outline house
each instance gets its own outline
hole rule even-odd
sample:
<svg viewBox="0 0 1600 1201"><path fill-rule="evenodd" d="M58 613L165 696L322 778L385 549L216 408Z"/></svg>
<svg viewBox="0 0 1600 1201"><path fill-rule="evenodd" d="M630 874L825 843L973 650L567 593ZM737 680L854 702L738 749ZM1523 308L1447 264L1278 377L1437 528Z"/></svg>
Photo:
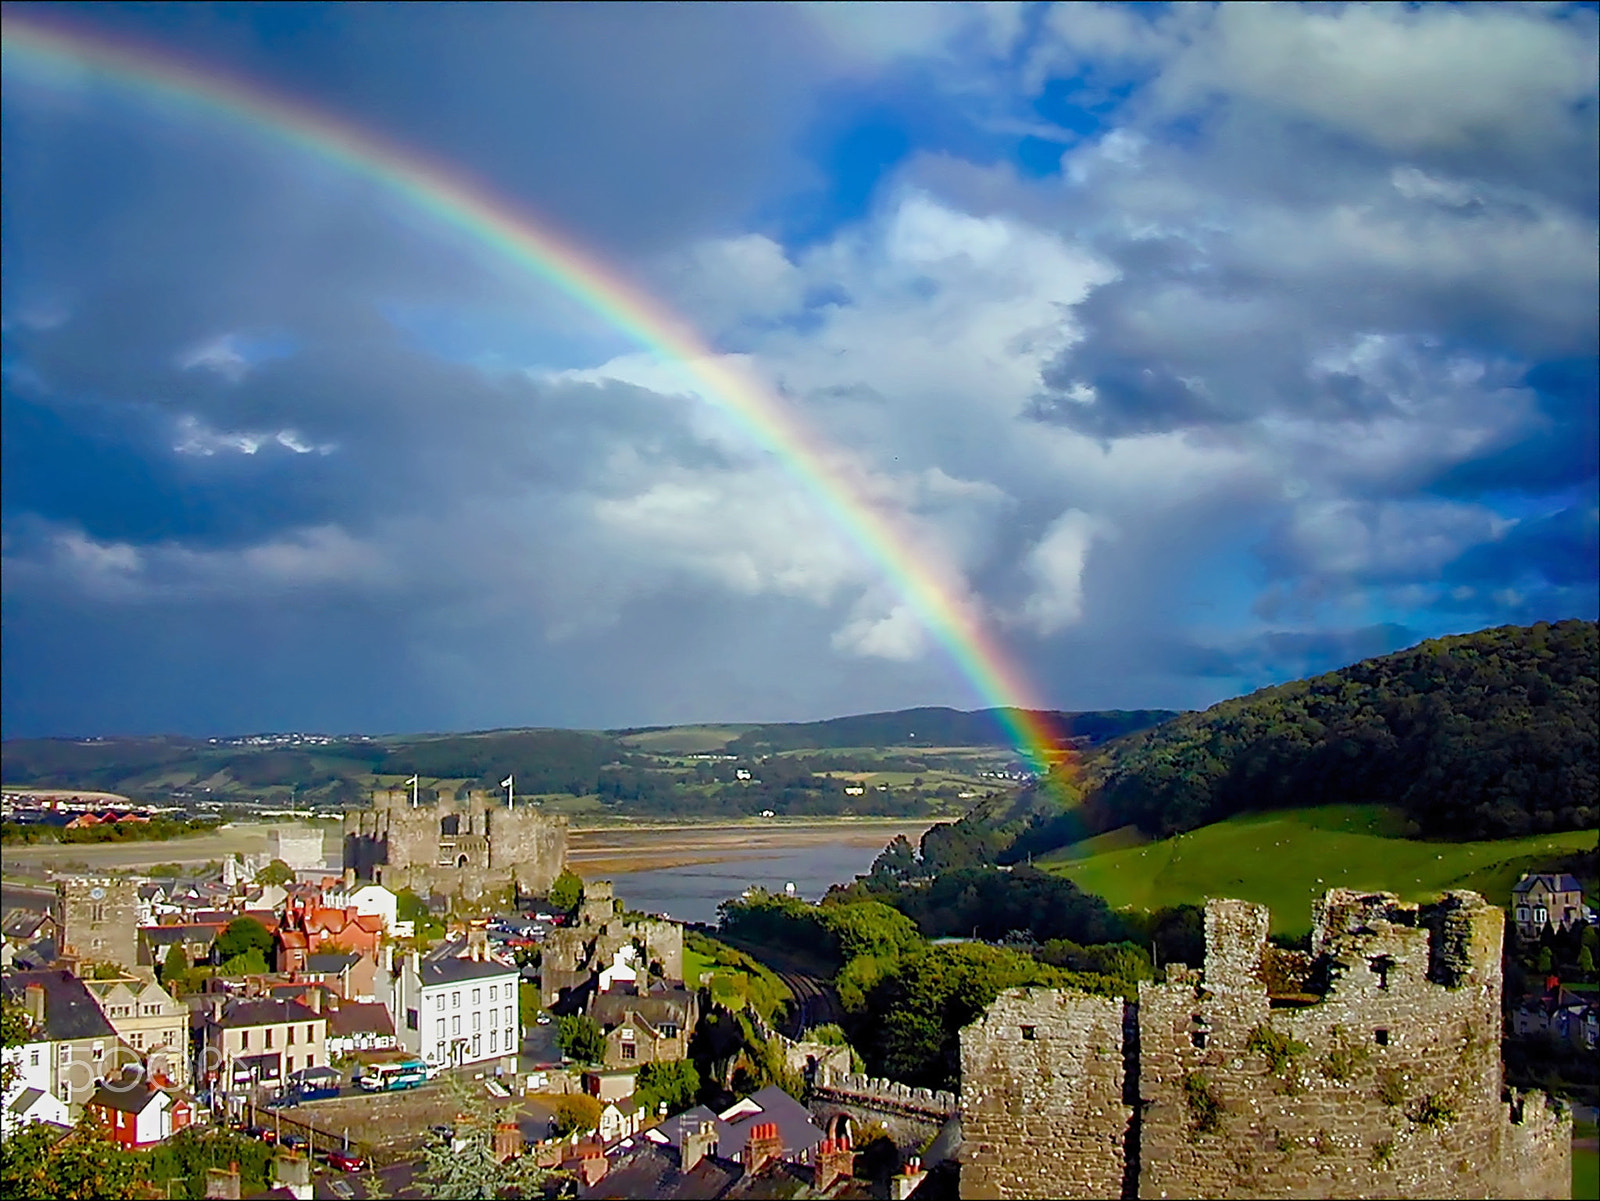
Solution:
<svg viewBox="0 0 1600 1201"><path fill-rule="evenodd" d="M0 1056L16 1070L12 1085L0 1099L0 1133L8 1135L30 1122L40 1121L62 1125L70 1124L67 1105L54 1091L52 1073L55 1057L53 1044L41 1039L18 1046L5 1048Z"/></svg>
<svg viewBox="0 0 1600 1201"><path fill-rule="evenodd" d="M138 927L137 965L158 968L163 966L172 946L179 946L190 964L211 963L213 944L226 927L226 922L187 923Z"/></svg>
<svg viewBox="0 0 1600 1201"><path fill-rule="evenodd" d="M291 973L303 970L310 953L310 938L303 930L280 928L274 936L274 968L279 972Z"/></svg>
<svg viewBox="0 0 1600 1201"><path fill-rule="evenodd" d="M48 1091L68 1108L71 1119L76 1119L102 1079L120 1074L125 1066L139 1062L139 1056L119 1041L116 1032L83 982L69 972L58 970L9 972L2 981L5 998L22 1007L33 1023L39 1038L21 1048L24 1063L35 1074L48 1063ZM46 1077L36 1074L31 1078L42 1081Z"/></svg>
<svg viewBox="0 0 1600 1201"><path fill-rule="evenodd" d="M393 1021L386 1006L378 1003L339 1002L325 1009L328 1024L327 1049L330 1057L349 1055L358 1051L394 1049L399 1046Z"/></svg>
<svg viewBox="0 0 1600 1201"><path fill-rule="evenodd" d="M286 911L282 929L303 932L307 940L307 953L339 950L370 954L376 962L379 956L385 929L384 919L381 915L361 914L352 909L336 909L321 907L308 907L296 904Z"/></svg>
<svg viewBox="0 0 1600 1201"><path fill-rule="evenodd" d="M142 1057L149 1074L162 1076L181 1088L189 1085L190 1051L188 1033L189 1008L176 1000L158 984L133 977L108 980L87 980L83 982L120 1038Z"/></svg>
<svg viewBox="0 0 1600 1201"><path fill-rule="evenodd" d="M99 1086L87 1105L87 1110L100 1118L112 1139L127 1151L149 1148L194 1122L194 1106L192 1101L175 1090L153 1083L141 1073L134 1072Z"/></svg>
<svg viewBox="0 0 1600 1201"><path fill-rule="evenodd" d="M777 1086L767 1086L718 1114L701 1105L669 1118L657 1126L645 1131L641 1137L661 1145L682 1145L693 1133L705 1129L716 1138L710 1152L732 1162L749 1164L745 1157L752 1131L770 1126L775 1157L802 1164L813 1160L825 1134L814 1123L807 1108Z"/></svg>
<svg viewBox="0 0 1600 1201"><path fill-rule="evenodd" d="M1513 887L1512 896L1515 922L1519 936L1531 941L1538 938L1547 924L1557 929L1565 929L1589 920L1589 916L1583 901L1582 887L1574 877L1565 873L1525 873Z"/></svg>
<svg viewBox="0 0 1600 1201"><path fill-rule="evenodd" d="M401 1045L433 1065L481 1062L516 1053L519 1045L518 968L490 956L483 938L446 942L425 956L415 953L405 959L394 983L392 1008Z"/></svg>
<svg viewBox="0 0 1600 1201"><path fill-rule="evenodd" d="M366 884L351 892L345 907L360 916L377 916L382 918L385 932L394 937L397 920L398 895L380 884Z"/></svg>
<svg viewBox="0 0 1600 1201"><path fill-rule="evenodd" d="M621 993L600 993L590 997L589 1016L599 1024L605 1039L604 1066L610 1069L636 1068L646 1063L675 1061L685 1058L688 1052L688 1040L698 1018L697 996L681 988L655 990L644 995Z"/></svg>
<svg viewBox="0 0 1600 1201"><path fill-rule="evenodd" d="M1542 994L1533 994L1523 999L1512 1011L1510 1017L1511 1032L1519 1036L1546 1035L1566 1041L1577 1047L1593 1052L1600 1041L1600 1006L1592 995L1574 993L1564 988L1552 977Z"/></svg>
<svg viewBox="0 0 1600 1201"><path fill-rule="evenodd" d="M280 1087L288 1076L301 1069L328 1066L326 1017L320 1010L321 990L308 991L309 1005L293 1000L227 998L214 994L207 997L212 1009L201 1022L201 1063L194 1079L242 1101L262 1087Z"/></svg>
<svg viewBox="0 0 1600 1201"><path fill-rule="evenodd" d="M372 955L349 953L308 953L298 978L323 984L346 1000L368 1002L376 1000L381 975L387 984L387 973L382 972Z"/></svg>

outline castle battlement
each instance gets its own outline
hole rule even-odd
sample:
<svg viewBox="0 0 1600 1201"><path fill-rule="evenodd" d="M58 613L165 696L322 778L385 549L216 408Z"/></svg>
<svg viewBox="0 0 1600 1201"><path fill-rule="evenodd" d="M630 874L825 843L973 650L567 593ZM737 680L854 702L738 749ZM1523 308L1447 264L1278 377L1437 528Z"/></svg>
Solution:
<svg viewBox="0 0 1600 1201"><path fill-rule="evenodd" d="M1391 894L1335 889L1314 903L1311 952L1285 951L1269 943L1267 908L1238 900L1210 900L1205 909L1206 962L1201 972L1174 966L1163 983L1143 983L1133 1004L1050 990L1011 990L962 1033L963 1196L1314 1197L1564 1197L1570 1194L1570 1118L1541 1095L1503 1099L1500 1051L1503 913L1472 892L1453 892L1434 904L1407 905ZM1040 1153L1043 1128L1072 1132L1054 1139L1071 1154Z"/></svg>
<svg viewBox="0 0 1600 1201"><path fill-rule="evenodd" d="M438 798L414 806L406 789L375 791L371 808L345 813L343 824L343 862L348 880L377 882L395 890L408 887L424 895L432 890L474 898L514 883L523 894L544 894L565 866L568 822L564 815L549 815L533 804L510 808L484 791L472 791L465 800Z"/></svg>

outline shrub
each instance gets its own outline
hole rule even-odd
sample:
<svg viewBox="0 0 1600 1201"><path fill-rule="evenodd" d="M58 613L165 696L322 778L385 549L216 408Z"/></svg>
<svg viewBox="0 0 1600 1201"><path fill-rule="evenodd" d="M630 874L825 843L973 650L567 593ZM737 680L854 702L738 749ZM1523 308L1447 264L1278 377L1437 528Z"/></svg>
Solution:
<svg viewBox="0 0 1600 1201"><path fill-rule="evenodd" d="M1247 1043L1247 1050L1262 1055L1267 1061L1270 1069L1274 1075L1285 1076L1292 1067L1294 1058L1309 1051L1308 1046L1264 1025L1258 1025L1252 1030Z"/></svg>
<svg viewBox="0 0 1600 1201"><path fill-rule="evenodd" d="M1380 1141L1373 1146L1371 1160L1373 1166L1382 1169L1391 1167L1395 1151L1395 1144L1393 1139L1385 1139Z"/></svg>
<svg viewBox="0 0 1600 1201"><path fill-rule="evenodd" d="M1214 1133L1220 1129L1224 1105L1208 1078L1200 1072L1190 1072L1183 1077L1184 1096L1190 1119L1191 1139L1204 1134Z"/></svg>
<svg viewBox="0 0 1600 1201"><path fill-rule="evenodd" d="M1440 1129L1454 1121L1456 1114L1448 1102L1437 1094L1429 1094L1418 1101L1407 1114L1411 1122L1429 1129Z"/></svg>
<svg viewBox="0 0 1600 1201"><path fill-rule="evenodd" d="M1400 1073L1392 1069L1386 1069L1378 1073L1378 1098L1389 1108L1398 1108L1404 1104L1405 1098L1404 1082Z"/></svg>

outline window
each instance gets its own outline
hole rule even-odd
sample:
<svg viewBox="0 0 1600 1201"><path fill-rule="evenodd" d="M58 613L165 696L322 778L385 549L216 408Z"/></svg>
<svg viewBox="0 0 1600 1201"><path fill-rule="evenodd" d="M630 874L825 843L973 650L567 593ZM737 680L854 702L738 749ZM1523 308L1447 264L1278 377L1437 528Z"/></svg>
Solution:
<svg viewBox="0 0 1600 1201"><path fill-rule="evenodd" d="M40 1066L40 1051L36 1048L30 1051L30 1067L36 1067Z"/></svg>
<svg viewBox="0 0 1600 1201"><path fill-rule="evenodd" d="M489 1032L489 1050L491 1054L496 1053L497 1049L497 1045L498 1029L491 1029Z"/></svg>
<svg viewBox="0 0 1600 1201"><path fill-rule="evenodd" d="M265 1049L270 1050L273 1048L273 1032L271 1028L267 1028L265 1032Z"/></svg>
<svg viewBox="0 0 1600 1201"><path fill-rule="evenodd" d="M491 1002L497 1000L497 986L491 985L488 990L488 998Z"/></svg>
<svg viewBox="0 0 1600 1201"><path fill-rule="evenodd" d="M632 1061L636 1059L637 1053L636 1043L631 1042L625 1042L621 1044L621 1058L626 1061Z"/></svg>
<svg viewBox="0 0 1600 1201"><path fill-rule="evenodd" d="M461 1004L461 993L458 989L451 992L451 1008L459 1008Z"/></svg>
<svg viewBox="0 0 1600 1201"><path fill-rule="evenodd" d="M472 1018L472 1029L478 1032L481 1028L481 1022L482 1014L478 1011L474 1011L471 1016Z"/></svg>
<svg viewBox="0 0 1600 1201"><path fill-rule="evenodd" d="M1522 922L1528 922L1530 913L1528 906L1520 906L1517 910L1517 919Z"/></svg>
<svg viewBox="0 0 1600 1201"><path fill-rule="evenodd" d="M1389 1044L1389 1030L1380 1028L1374 1030L1374 1040L1377 1045L1386 1046Z"/></svg>
<svg viewBox="0 0 1600 1201"><path fill-rule="evenodd" d="M133 1032L130 1037L133 1047L142 1049L143 1045L143 1035L139 1032Z"/></svg>
<svg viewBox="0 0 1600 1201"><path fill-rule="evenodd" d="M481 1053L481 1036L475 1034L472 1038L471 1047L471 1053L474 1058L478 1057Z"/></svg>
<svg viewBox="0 0 1600 1201"><path fill-rule="evenodd" d="M305 1041L311 1043L315 1041L314 1034L314 1023L307 1023L305 1033Z"/></svg>
<svg viewBox="0 0 1600 1201"><path fill-rule="evenodd" d="M515 1045L513 1028L507 1028L504 1039L504 1045L508 1052L513 1049Z"/></svg>
<svg viewBox="0 0 1600 1201"><path fill-rule="evenodd" d="M70 1060L71 1050L70 1046L64 1044L59 1047L59 1062L66 1065Z"/></svg>
<svg viewBox="0 0 1600 1201"><path fill-rule="evenodd" d="M441 1017L436 1021L436 1042L443 1042L446 1037L446 1026L445 1019Z"/></svg>
<svg viewBox="0 0 1600 1201"><path fill-rule="evenodd" d="M434 996L434 1008L437 1010L443 1010L445 999L443 994L439 993Z"/></svg>
<svg viewBox="0 0 1600 1201"><path fill-rule="evenodd" d="M675 1024L669 1023L663 1023L660 1028L661 1035L666 1038L676 1038L678 1035L678 1028Z"/></svg>
<svg viewBox="0 0 1600 1201"><path fill-rule="evenodd" d="M1369 960L1369 968L1378 978L1380 989L1387 989L1389 985L1389 973L1394 964L1394 960L1387 956L1380 955Z"/></svg>
<svg viewBox="0 0 1600 1201"><path fill-rule="evenodd" d="M90 921L93 923L102 923L105 919L105 906L100 904L91 905Z"/></svg>
<svg viewBox="0 0 1600 1201"><path fill-rule="evenodd" d="M1025 1025L1021 1027L1021 1036L1024 1041L1036 1041L1036 1027L1029 1025Z"/></svg>
<svg viewBox="0 0 1600 1201"><path fill-rule="evenodd" d="M287 1046L293 1046L295 1043L295 1030L293 1026L287 1027Z"/></svg>
<svg viewBox="0 0 1600 1201"><path fill-rule="evenodd" d="M103 1057L104 1051L103 1043L97 1041L93 1045L93 1058L98 1061Z"/></svg>
<svg viewBox="0 0 1600 1201"><path fill-rule="evenodd" d="M458 1036L461 1032L461 1019L459 1014L452 1017L452 1034Z"/></svg>
<svg viewBox="0 0 1600 1201"><path fill-rule="evenodd" d="M250 1030L245 1030L241 1032L241 1048L245 1050L250 1050Z"/></svg>
<svg viewBox="0 0 1600 1201"><path fill-rule="evenodd" d="M1204 1049L1208 1044L1208 1032L1203 1030L1194 1030L1190 1035L1192 1044L1195 1048Z"/></svg>
<svg viewBox="0 0 1600 1201"><path fill-rule="evenodd" d="M473 1006L477 1006L481 1004L482 998L482 992L481 988L474 988L472 991L471 1002Z"/></svg>
<svg viewBox="0 0 1600 1201"><path fill-rule="evenodd" d="M287 1056L287 1071L291 1073L295 1070L295 1056Z"/></svg>

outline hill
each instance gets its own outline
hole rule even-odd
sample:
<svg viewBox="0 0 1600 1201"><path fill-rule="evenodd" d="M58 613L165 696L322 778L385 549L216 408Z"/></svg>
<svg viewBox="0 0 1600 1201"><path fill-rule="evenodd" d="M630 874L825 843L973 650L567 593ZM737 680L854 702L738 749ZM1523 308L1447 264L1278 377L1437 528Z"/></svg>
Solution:
<svg viewBox="0 0 1600 1201"><path fill-rule="evenodd" d="M1105 898L1114 908L1153 911L1172 905L1203 903L1206 897L1229 896L1270 905L1275 933L1296 933L1309 927L1311 898L1335 886L1396 892L1408 900L1428 900L1449 888L1471 888L1502 904L1521 872L1545 869L1576 852L1595 848L1594 831L1568 831L1497 840L1442 843L1401 837L1407 818L1396 808L1367 805L1330 805L1276 812L1243 814L1170 838L1149 842L1127 827L1033 860L1036 866L1068 879L1085 891Z"/></svg>
<svg viewBox="0 0 1600 1201"><path fill-rule="evenodd" d="M1505 838L1550 831L1592 829L1600 812L1597 806L1597 623L1574 620L1443 638L1317 677L1259 691L1112 742L1081 764L1082 806L1054 845L1131 823L1153 837L1193 830L1244 811L1286 809L1353 801L1397 807L1416 834L1457 839ZM1032 853L1047 850L1035 831Z"/></svg>
<svg viewBox="0 0 1600 1201"><path fill-rule="evenodd" d="M971 799L1015 789L999 776L1016 762L996 711L925 709L789 724L654 727L606 731L507 729L471 733L333 737L305 734L257 735L205 740L179 737L9 740L0 751L6 785L113 792L154 803L229 805L259 803L331 812L360 803L373 786L398 786L415 774L428 792L497 787L502 779L514 776L519 795L544 797L555 808L587 817L620 816L729 817L765 811L802 815L854 813L911 817L961 811ZM1166 711L1046 714L1077 745L1087 746L1172 715Z"/></svg>

